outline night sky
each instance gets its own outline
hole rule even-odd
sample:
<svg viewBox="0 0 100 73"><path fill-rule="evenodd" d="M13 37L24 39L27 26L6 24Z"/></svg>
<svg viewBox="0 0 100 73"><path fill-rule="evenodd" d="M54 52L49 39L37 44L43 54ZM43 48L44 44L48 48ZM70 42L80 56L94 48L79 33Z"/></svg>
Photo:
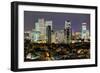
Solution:
<svg viewBox="0 0 100 73"><path fill-rule="evenodd" d="M35 26L35 22L38 22L38 19L43 18L45 19L43 20L52 20L53 22L53 30L55 31L64 29L65 22L66 20L70 20L71 22L72 31L76 32L80 32L81 30L81 25L82 27L81 23L86 22L87 24L87 29L90 30L90 14L81 14L77 13L79 14L75 13L63 13L49 12L43 12L29 11L24 11L24 30L27 31L31 31L34 27L35 29L34 24Z"/></svg>

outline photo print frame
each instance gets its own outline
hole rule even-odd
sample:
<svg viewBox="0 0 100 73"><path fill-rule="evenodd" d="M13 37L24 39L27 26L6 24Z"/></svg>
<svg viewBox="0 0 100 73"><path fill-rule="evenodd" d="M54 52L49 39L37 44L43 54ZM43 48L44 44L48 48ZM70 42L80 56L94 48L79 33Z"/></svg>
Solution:
<svg viewBox="0 0 100 73"><path fill-rule="evenodd" d="M97 66L97 7L95 6L89 6L75 5L55 4L44 3L24 2L16 2L16 1L11 3L11 70L14 71L22 71L39 70L56 69L73 68L88 67L92 67Z"/></svg>

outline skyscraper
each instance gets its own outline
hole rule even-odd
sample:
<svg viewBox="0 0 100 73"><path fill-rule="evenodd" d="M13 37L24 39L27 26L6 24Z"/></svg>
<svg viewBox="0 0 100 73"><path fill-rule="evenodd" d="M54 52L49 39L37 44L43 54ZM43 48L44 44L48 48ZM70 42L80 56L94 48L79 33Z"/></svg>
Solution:
<svg viewBox="0 0 100 73"><path fill-rule="evenodd" d="M34 33L34 41L37 42L38 42L39 38L40 38L40 34L39 23L37 21L35 24L35 29L33 33Z"/></svg>
<svg viewBox="0 0 100 73"><path fill-rule="evenodd" d="M51 38L52 26L52 21L50 19L49 21L45 21L46 34L46 39L47 43L51 43Z"/></svg>
<svg viewBox="0 0 100 73"><path fill-rule="evenodd" d="M86 24L88 23L82 23L81 35L81 38L85 40L87 38L87 34L86 36L87 33L87 31Z"/></svg>
<svg viewBox="0 0 100 73"><path fill-rule="evenodd" d="M39 19L38 20L40 32L40 40L45 41L46 39L46 31L45 22L43 18Z"/></svg>
<svg viewBox="0 0 100 73"><path fill-rule="evenodd" d="M72 33L71 24L70 20L66 20L68 21L65 21L65 27L64 34L65 38L63 39L65 39L65 43L70 44L72 39Z"/></svg>
<svg viewBox="0 0 100 73"><path fill-rule="evenodd" d="M38 22L36 22L35 25L35 31L40 31L40 27L38 26L40 26Z"/></svg>
<svg viewBox="0 0 100 73"><path fill-rule="evenodd" d="M51 42L51 26L49 24L46 28L47 36L47 43L50 44Z"/></svg>
<svg viewBox="0 0 100 73"><path fill-rule="evenodd" d="M51 43L56 43L56 35L54 31L52 31L51 34Z"/></svg>
<svg viewBox="0 0 100 73"><path fill-rule="evenodd" d="M50 21L45 21L45 26L48 27L46 26L51 26L51 31L53 29L52 24L53 24L52 20L48 20Z"/></svg>
<svg viewBox="0 0 100 73"><path fill-rule="evenodd" d="M38 19L38 22L35 23L35 27L32 31L32 35L33 41L38 42L38 41L42 43L46 43L48 41L50 44L51 40L51 32L50 32L52 29L52 21L45 21L44 18Z"/></svg>
<svg viewBox="0 0 100 73"><path fill-rule="evenodd" d="M37 44L40 39L40 31L36 31L34 28L32 31L32 41L36 42Z"/></svg>

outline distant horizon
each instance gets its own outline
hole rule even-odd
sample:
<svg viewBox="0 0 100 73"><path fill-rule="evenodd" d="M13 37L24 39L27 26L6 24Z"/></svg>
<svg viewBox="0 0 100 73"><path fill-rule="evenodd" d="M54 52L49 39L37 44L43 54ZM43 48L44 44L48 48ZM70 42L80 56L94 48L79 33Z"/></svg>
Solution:
<svg viewBox="0 0 100 73"><path fill-rule="evenodd" d="M90 14L86 14L72 13L64 13L50 12L44 12L30 11L24 11L24 31L33 31L31 30L35 28L35 23L39 21L37 20L43 18L45 22L46 21L52 21L53 22L52 26L53 24L53 30L55 31L59 30L63 30L65 25L65 21L70 20L71 22L72 31L76 32L80 32L81 30L82 23L87 23L87 25L86 25L88 30L90 31Z"/></svg>

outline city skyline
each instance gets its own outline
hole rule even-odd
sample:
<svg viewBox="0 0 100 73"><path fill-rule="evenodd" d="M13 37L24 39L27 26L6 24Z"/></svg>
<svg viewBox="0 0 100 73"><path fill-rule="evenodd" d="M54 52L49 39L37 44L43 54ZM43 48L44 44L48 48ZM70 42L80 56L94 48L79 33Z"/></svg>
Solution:
<svg viewBox="0 0 100 73"><path fill-rule="evenodd" d="M30 61L42 61L59 60L77 59L89 59L90 57L90 35L89 31L90 27L90 15L88 14L80 14L70 13L66 13L42 12L34 12L26 11L24 17L25 18L24 21L25 24L24 29L24 60L25 62Z"/></svg>
<svg viewBox="0 0 100 73"><path fill-rule="evenodd" d="M38 12L34 11L36 12L32 11L24 11L24 31L30 31L35 28L35 24L38 20L39 19L43 19L47 21L50 20L53 22L53 30L55 31L59 30L63 30L65 25L65 21L68 20L72 21L71 22L72 31L77 32L81 30L82 24L83 22L84 24L84 22L88 24L86 25L88 30L90 31L90 15L88 14L81 14L77 13L79 14L73 13L62 13L48 12Z"/></svg>

